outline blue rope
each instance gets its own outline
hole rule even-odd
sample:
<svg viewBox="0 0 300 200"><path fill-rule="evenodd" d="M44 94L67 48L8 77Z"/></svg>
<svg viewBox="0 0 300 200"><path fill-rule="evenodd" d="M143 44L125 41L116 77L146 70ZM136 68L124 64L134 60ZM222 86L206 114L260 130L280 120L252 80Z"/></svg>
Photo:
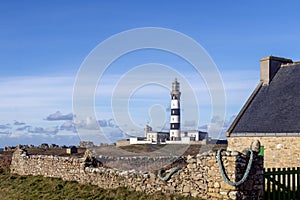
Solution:
<svg viewBox="0 0 300 200"><path fill-rule="evenodd" d="M162 174L166 171L162 169L161 168L158 172L158 175L159 179L163 180L164 181L168 181L171 177L171 176L180 170L182 169L178 167L174 167L170 172L163 177L163 176Z"/></svg>
<svg viewBox="0 0 300 200"><path fill-rule="evenodd" d="M248 164L245 172L242 178L242 179L237 182L230 181L224 169L224 167L222 163L221 154L221 152L225 149L219 149L217 153L217 158L218 164L220 171L221 174L225 182L232 186L238 186L245 182L250 172L253 160L253 152L252 150L247 148L246 150L250 151L250 156Z"/></svg>

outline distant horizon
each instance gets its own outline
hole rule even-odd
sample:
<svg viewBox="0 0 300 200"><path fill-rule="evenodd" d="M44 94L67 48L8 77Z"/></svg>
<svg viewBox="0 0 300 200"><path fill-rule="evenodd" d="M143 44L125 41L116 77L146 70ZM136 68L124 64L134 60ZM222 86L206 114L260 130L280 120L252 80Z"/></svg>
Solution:
<svg viewBox="0 0 300 200"><path fill-rule="evenodd" d="M40 147L40 145L44 144L42 143L40 144L35 144L37 145L29 144L22 144L12 145L8 145L0 146L0 152L1 150L3 151L5 147L17 147L19 145L26 145L30 146L33 145L35 147ZM80 146L79 142L78 144L67 144L69 145L63 144L55 144L58 145L60 147L64 146L68 147L75 146L77 147ZM226 140L227 142L227 138L222 139L216 138L211 138L209 139L222 141ZM105 144L112 145L116 143L114 143L107 143ZM94 144L97 147L102 145L99 144ZM49 145L54 144L56 143L47 143ZM159 144L162 145L169 145L167 144ZM150 144L153 145L157 145L155 144ZM124 140L126 140L125 138ZM148 143L147 145L149 145ZM188 143L187 145L189 145Z"/></svg>

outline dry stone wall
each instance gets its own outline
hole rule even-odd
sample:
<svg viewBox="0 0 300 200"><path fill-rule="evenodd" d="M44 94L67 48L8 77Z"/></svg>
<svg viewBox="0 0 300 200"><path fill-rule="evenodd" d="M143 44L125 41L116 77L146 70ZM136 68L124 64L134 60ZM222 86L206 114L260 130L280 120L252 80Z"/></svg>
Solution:
<svg viewBox="0 0 300 200"><path fill-rule="evenodd" d="M151 156L138 156L128 157L122 156L118 157L114 156L105 156L99 155L101 156L97 156L97 160L104 164L104 165L109 167L118 169L127 170L135 169L139 171L154 171L155 169L159 169L164 167L167 163L171 163L177 160L179 158L176 156L159 156L155 157Z"/></svg>
<svg viewBox="0 0 300 200"><path fill-rule="evenodd" d="M133 170L120 170L109 168L87 166L86 158L74 158L53 156L31 155L27 155L24 150L19 149L14 152L11 168L11 172L23 175L41 175L47 177L58 177L70 181L77 181L80 183L97 185L102 188L109 188L126 187L131 190L142 191L146 193L162 192L167 193L176 193L187 196L199 197L203 199L262 199L263 183L263 161L261 156L254 155L253 163L248 177L242 185L238 186L231 186L224 182L219 169L215 152L204 153L200 155L187 157L187 166L183 168L172 176L168 181L163 181L159 179L156 173L150 172L144 172ZM226 172L228 176L233 182L241 179L245 171L247 164L249 158L238 152L234 152L222 151L222 160Z"/></svg>

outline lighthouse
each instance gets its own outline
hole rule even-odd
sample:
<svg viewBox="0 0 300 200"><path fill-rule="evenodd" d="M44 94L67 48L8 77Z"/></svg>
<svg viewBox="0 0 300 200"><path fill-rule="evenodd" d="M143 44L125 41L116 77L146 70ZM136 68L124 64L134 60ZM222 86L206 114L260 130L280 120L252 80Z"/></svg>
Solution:
<svg viewBox="0 0 300 200"><path fill-rule="evenodd" d="M180 133L180 96L181 94L180 89L180 85L176 78L175 77L175 81L172 83L171 100L171 110L170 129L170 140L173 141L179 141L181 140Z"/></svg>

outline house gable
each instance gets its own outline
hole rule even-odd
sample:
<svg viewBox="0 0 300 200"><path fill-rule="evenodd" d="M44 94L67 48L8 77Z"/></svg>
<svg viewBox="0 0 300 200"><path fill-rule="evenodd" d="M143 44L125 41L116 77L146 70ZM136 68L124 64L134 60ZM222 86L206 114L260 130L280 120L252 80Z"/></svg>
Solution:
<svg viewBox="0 0 300 200"><path fill-rule="evenodd" d="M231 126L228 130L227 135L228 137L241 136L297 136L300 132L300 63L293 63L289 60L275 57L267 57L270 59L276 59L276 65L277 69L276 73L272 75L272 78L265 81L261 79L261 81ZM278 69L278 63L281 59L283 62ZM262 66L262 61L266 61L265 57L261 62L261 68Z"/></svg>

